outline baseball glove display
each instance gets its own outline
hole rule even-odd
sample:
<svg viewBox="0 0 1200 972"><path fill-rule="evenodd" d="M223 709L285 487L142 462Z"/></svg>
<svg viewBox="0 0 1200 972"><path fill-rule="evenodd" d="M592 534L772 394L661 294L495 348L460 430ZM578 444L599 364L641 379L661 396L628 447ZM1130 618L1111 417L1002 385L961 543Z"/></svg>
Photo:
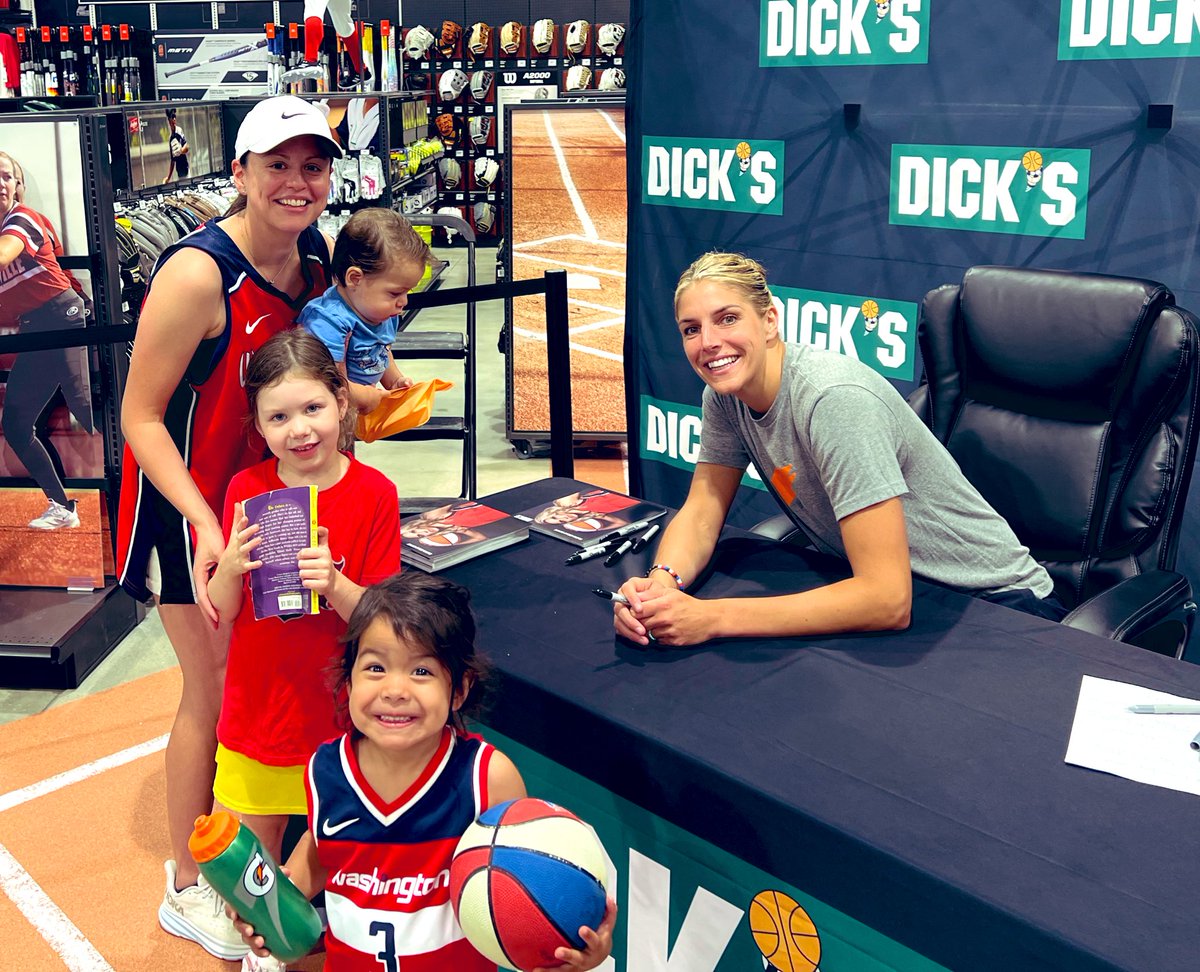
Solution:
<svg viewBox="0 0 1200 972"><path fill-rule="evenodd" d="M577 65L570 68L567 73L565 87L569 91L586 89L590 84L592 77L592 73L590 69L583 65Z"/></svg>
<svg viewBox="0 0 1200 972"><path fill-rule="evenodd" d="M456 53L458 44L462 34L462 27L457 23L451 20L444 20L442 24L438 44L438 49L444 57L451 57Z"/></svg>
<svg viewBox="0 0 1200 972"><path fill-rule="evenodd" d="M432 33L422 25L418 25L409 30L405 38L403 47L405 56L412 60L419 60L423 58L435 39Z"/></svg>
<svg viewBox="0 0 1200 972"><path fill-rule="evenodd" d="M470 77L470 87L473 98L478 102L482 102L486 100L494 82L494 74L490 71L483 70L473 72Z"/></svg>

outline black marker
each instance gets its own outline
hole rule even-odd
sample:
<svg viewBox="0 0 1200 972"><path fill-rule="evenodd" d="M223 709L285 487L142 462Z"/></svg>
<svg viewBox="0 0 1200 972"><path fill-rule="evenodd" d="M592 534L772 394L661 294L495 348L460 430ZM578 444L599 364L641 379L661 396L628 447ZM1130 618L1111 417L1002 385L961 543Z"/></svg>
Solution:
<svg viewBox="0 0 1200 972"><path fill-rule="evenodd" d="M641 531L647 528L650 524L650 520L644 519L627 525L613 531L602 537L600 542L607 542L619 539Z"/></svg>
<svg viewBox="0 0 1200 972"><path fill-rule="evenodd" d="M628 600L624 595L618 592L611 592L601 588L592 589L592 593L597 596L607 600L617 602L628 605Z"/></svg>
<svg viewBox="0 0 1200 972"><path fill-rule="evenodd" d="M635 540L630 537L623 540L609 555L604 562L604 566L609 567L613 566L621 557L633 547Z"/></svg>
<svg viewBox="0 0 1200 972"><path fill-rule="evenodd" d="M644 534L635 541L631 551L634 554L640 553L644 549L659 530L661 526L657 523L653 523Z"/></svg>
<svg viewBox="0 0 1200 972"><path fill-rule="evenodd" d="M564 561L564 566L570 566L583 562L610 551L612 545L606 542L602 542L590 546L586 546L574 553Z"/></svg>

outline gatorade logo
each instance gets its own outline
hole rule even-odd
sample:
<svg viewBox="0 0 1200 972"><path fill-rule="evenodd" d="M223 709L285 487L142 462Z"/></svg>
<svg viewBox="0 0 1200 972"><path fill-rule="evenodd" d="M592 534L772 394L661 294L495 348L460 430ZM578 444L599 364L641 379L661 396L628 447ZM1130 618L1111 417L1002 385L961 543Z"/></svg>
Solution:
<svg viewBox="0 0 1200 972"><path fill-rule="evenodd" d="M243 873L242 884L246 891L254 897L262 897L271 892L275 885L275 872L260 853L256 852Z"/></svg>
<svg viewBox="0 0 1200 972"><path fill-rule="evenodd" d="M1084 240L1091 154L1087 149L897 144L892 146L889 223L893 224Z"/></svg>
<svg viewBox="0 0 1200 972"><path fill-rule="evenodd" d="M885 377L910 381L914 374L914 353L918 307L915 303L872 296L857 296L772 286L772 292L780 323L780 336L785 342L809 345L821 350L830 350L861 361Z"/></svg>
<svg viewBox="0 0 1200 972"><path fill-rule="evenodd" d="M760 67L818 66L928 63L929 0L760 0Z"/></svg>
<svg viewBox="0 0 1200 972"><path fill-rule="evenodd" d="M1058 60L1143 58L1152 57L1200 57L1200 2L1196 0L1061 0L1058 51Z"/></svg>
<svg viewBox="0 0 1200 972"><path fill-rule="evenodd" d="M784 168L784 143L780 141L719 139L686 139L644 136L642 150L643 171L642 202L655 205L777 215L783 215L783 202L776 177Z"/></svg>

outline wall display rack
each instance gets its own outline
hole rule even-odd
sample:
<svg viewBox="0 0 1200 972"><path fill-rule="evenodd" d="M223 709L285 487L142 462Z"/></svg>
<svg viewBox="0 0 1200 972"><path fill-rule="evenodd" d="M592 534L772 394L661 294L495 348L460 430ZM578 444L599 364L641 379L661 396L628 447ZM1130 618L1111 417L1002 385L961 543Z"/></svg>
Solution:
<svg viewBox="0 0 1200 972"><path fill-rule="evenodd" d="M505 105L527 100L547 100L566 95L577 84L579 92L595 91L603 72L611 68L624 69L624 35L610 55L596 44L601 23L589 24L587 40L578 53L567 50L567 23L554 24L545 51L533 46L534 22L520 25L520 31L503 35L503 23L491 24L489 34L474 35L471 25L463 24L461 34L453 42L441 47L441 23L412 24L400 31L407 41L409 32L423 25L436 39L420 58L402 57L403 87L429 94L435 130L450 142L445 155L456 165L438 167L436 209L441 212L456 211L474 227L478 246L499 245L510 199L503 122ZM450 245L466 245L452 236L438 241ZM586 67L585 73L571 71ZM475 39L475 51L468 46Z"/></svg>

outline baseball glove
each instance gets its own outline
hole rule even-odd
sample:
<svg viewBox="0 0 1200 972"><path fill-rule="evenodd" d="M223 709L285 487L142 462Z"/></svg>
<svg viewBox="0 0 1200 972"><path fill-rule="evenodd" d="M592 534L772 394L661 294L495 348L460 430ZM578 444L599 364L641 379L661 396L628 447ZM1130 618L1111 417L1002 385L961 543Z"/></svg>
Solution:
<svg viewBox="0 0 1200 972"><path fill-rule="evenodd" d="M442 24L438 43L438 47L443 56L452 57L456 51L458 43L462 35L462 26L451 20L444 20Z"/></svg>
<svg viewBox="0 0 1200 972"><path fill-rule="evenodd" d="M468 50L474 55L482 55L490 52L492 30L488 23L478 22L471 27L467 42Z"/></svg>
<svg viewBox="0 0 1200 972"><path fill-rule="evenodd" d="M610 56L615 54L625 35L625 27L620 24L606 24L599 28L597 38L597 46L604 53Z"/></svg>
<svg viewBox="0 0 1200 972"><path fill-rule="evenodd" d="M431 32L422 25L417 25L411 29L405 37L404 46L404 53L411 60L421 60L429 48L434 42L434 38Z"/></svg>
<svg viewBox="0 0 1200 972"><path fill-rule="evenodd" d="M546 18L536 21L533 30L533 46L540 53L545 54L549 52L554 42L555 25L553 19Z"/></svg>
<svg viewBox="0 0 1200 972"><path fill-rule="evenodd" d="M500 43L501 51L506 54L518 54L522 41L523 27L519 22L509 21L501 27Z"/></svg>
<svg viewBox="0 0 1200 972"><path fill-rule="evenodd" d="M576 65L569 69L567 73L565 86L567 91L586 89L590 84L592 77L592 73L590 69L583 65Z"/></svg>
<svg viewBox="0 0 1200 972"><path fill-rule="evenodd" d="M569 52L576 54L583 52L587 44L590 31L590 26L587 21L578 20L570 23L567 28L566 35L566 46Z"/></svg>
<svg viewBox="0 0 1200 972"><path fill-rule="evenodd" d="M458 140L458 133L454 115L447 113L442 113L437 116L435 120L435 124L442 139L447 147L452 147L456 145Z"/></svg>

